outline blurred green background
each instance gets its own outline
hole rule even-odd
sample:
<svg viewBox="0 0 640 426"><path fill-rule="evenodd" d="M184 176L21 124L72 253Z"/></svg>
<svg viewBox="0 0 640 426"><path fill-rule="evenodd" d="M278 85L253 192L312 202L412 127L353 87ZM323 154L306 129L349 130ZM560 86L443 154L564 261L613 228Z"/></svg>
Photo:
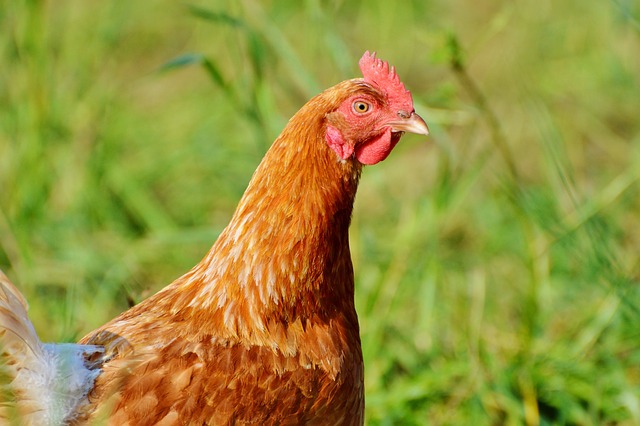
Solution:
<svg viewBox="0 0 640 426"><path fill-rule="evenodd" d="M28 297L34 323L44 341L73 341L168 283L199 261L228 221L256 165L291 115L311 96L341 80L358 76L357 61L365 50L373 50L396 66L433 133L429 138L407 135L387 161L365 170L355 207L351 235L366 371L368 425L640 425L640 4L637 0L569 1L532 0L480 2L433 0L407 1L228 1L158 2L0 0L0 266Z"/></svg>

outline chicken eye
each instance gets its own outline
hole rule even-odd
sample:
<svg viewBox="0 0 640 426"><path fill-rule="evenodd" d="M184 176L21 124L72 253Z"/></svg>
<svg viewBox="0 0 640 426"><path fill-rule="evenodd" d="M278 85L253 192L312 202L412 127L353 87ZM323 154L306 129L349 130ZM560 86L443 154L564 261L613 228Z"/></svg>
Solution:
<svg viewBox="0 0 640 426"><path fill-rule="evenodd" d="M360 113L360 114L368 112L371 108L371 104L361 101L355 101L353 104L353 109L356 113Z"/></svg>

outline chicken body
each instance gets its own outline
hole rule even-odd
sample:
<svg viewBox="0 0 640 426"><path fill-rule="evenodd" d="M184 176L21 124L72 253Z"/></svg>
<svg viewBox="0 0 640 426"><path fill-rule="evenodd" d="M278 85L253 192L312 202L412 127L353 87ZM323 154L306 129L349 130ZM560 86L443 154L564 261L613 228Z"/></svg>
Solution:
<svg viewBox="0 0 640 426"><path fill-rule="evenodd" d="M354 276L349 249L348 229L362 164L372 164L385 159L405 130L427 134L426 124L414 112L411 96L387 64L366 53L360 63L365 78L342 82L312 99L292 118L259 165L230 222L203 260L175 282L80 340L81 344L101 351L85 355L86 365L100 372L91 380L91 390L66 420L71 425L104 420L113 425L246 424L328 424L363 425L364 401L363 365L357 316L354 305Z"/></svg>

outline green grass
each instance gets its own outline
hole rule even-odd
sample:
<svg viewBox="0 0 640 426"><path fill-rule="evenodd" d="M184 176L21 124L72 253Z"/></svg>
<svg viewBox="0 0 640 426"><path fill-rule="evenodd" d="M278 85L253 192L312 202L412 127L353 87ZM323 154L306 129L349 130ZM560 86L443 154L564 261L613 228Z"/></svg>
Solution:
<svg viewBox="0 0 640 426"><path fill-rule="evenodd" d="M428 141L408 135L385 163L365 169L355 208L351 235L366 371L368 425L571 425L640 424L640 6L634 0L490 3L435 0L406 2L260 2L256 0L179 3L36 1L0 0L0 265L26 294L37 330L46 341L73 341L179 276L201 258L227 222L255 167L288 118L313 94L341 80L357 76L357 60L365 49L374 50L395 65L433 132Z"/></svg>

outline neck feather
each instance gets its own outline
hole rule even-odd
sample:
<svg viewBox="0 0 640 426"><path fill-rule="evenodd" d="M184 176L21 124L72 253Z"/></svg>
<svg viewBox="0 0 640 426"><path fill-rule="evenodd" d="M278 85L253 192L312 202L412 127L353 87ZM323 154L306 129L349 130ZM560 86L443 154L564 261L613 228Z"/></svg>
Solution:
<svg viewBox="0 0 640 426"><path fill-rule="evenodd" d="M328 323L338 316L357 325L353 297L353 270L349 251L348 232L355 195L362 166L352 160L342 161L325 143L324 115L317 112L329 108L318 95L294 116L268 152L256 171L229 224L204 259L192 270L167 289L181 294L174 302L173 311L206 309L213 313L207 326L228 338L250 338L265 334L276 326L267 322L307 326L311 323Z"/></svg>

